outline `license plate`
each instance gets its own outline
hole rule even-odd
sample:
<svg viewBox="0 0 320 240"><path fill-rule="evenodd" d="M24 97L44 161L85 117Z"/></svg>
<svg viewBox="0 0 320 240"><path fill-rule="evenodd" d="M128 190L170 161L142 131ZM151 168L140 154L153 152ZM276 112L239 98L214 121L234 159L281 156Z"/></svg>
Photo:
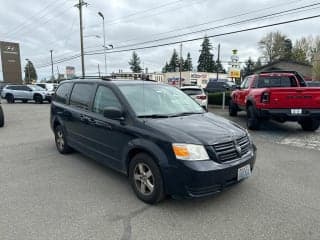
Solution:
<svg viewBox="0 0 320 240"><path fill-rule="evenodd" d="M247 165L246 165L238 169L238 175L237 180L239 181L243 179L247 178L251 176L251 171L250 164L249 164Z"/></svg>
<svg viewBox="0 0 320 240"><path fill-rule="evenodd" d="M302 109L291 109L291 114L294 115L301 115L302 113Z"/></svg>

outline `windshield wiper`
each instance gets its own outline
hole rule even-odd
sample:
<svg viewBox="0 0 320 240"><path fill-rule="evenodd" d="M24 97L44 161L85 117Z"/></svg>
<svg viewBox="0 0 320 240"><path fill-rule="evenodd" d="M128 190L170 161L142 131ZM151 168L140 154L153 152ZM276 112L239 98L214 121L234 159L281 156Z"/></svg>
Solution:
<svg viewBox="0 0 320 240"><path fill-rule="evenodd" d="M152 114L148 115L139 115L136 117L141 118L169 118L170 116L171 115L163 114Z"/></svg>
<svg viewBox="0 0 320 240"><path fill-rule="evenodd" d="M185 116L196 114L202 114L205 112L183 112L179 113L170 115L170 117L174 117Z"/></svg>

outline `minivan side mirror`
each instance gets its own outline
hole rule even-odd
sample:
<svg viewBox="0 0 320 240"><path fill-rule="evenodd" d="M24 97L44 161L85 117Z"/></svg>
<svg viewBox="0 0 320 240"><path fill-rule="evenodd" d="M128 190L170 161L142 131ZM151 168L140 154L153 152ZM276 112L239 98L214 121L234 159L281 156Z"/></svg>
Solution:
<svg viewBox="0 0 320 240"><path fill-rule="evenodd" d="M104 117L115 120L122 120L124 119L124 115L123 111L119 108L115 107L107 107L103 109L103 113Z"/></svg>
<svg viewBox="0 0 320 240"><path fill-rule="evenodd" d="M241 86L240 85L236 85L236 87L235 88L239 90L241 89Z"/></svg>

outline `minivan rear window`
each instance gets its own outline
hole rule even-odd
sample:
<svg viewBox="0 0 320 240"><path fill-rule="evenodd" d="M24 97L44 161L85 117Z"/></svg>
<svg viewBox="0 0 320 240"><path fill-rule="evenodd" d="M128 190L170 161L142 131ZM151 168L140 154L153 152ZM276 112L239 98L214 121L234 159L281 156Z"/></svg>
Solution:
<svg viewBox="0 0 320 240"><path fill-rule="evenodd" d="M282 76L274 76L270 77L260 77L258 80L258 88L262 88L279 87L297 87L297 83L295 78L291 76L292 77Z"/></svg>
<svg viewBox="0 0 320 240"><path fill-rule="evenodd" d="M71 105L88 110L89 108L90 101L93 91L94 84L84 83L76 83L73 88L70 99L70 105Z"/></svg>
<svg viewBox="0 0 320 240"><path fill-rule="evenodd" d="M63 83L59 86L57 90L56 89L55 101L61 103L66 104L71 92L72 84L71 82L67 83Z"/></svg>

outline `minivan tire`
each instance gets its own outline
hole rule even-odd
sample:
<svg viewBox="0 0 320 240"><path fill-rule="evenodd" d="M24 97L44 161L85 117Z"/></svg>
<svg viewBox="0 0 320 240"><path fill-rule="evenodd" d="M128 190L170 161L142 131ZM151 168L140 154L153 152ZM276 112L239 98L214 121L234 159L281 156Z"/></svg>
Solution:
<svg viewBox="0 0 320 240"><path fill-rule="evenodd" d="M159 202L165 198L165 194L163 181L161 173L159 168L155 161L152 157L145 153L139 153L132 158L129 164L129 179L134 192L139 199L149 204L154 204ZM149 189L153 186L152 190Z"/></svg>
<svg viewBox="0 0 320 240"><path fill-rule="evenodd" d="M6 98L8 104L9 103L10 104L15 102L14 96L11 94L7 94L5 98Z"/></svg>
<svg viewBox="0 0 320 240"><path fill-rule="evenodd" d="M0 104L0 127L3 127L4 125L4 115L3 110Z"/></svg>
<svg viewBox="0 0 320 240"><path fill-rule="evenodd" d="M253 106L251 105L250 104L247 108L247 125L248 129L253 130L258 130L260 128L260 124L259 119L257 116L256 112Z"/></svg>
<svg viewBox="0 0 320 240"><path fill-rule="evenodd" d="M66 154L72 152L72 148L68 146L68 145L65 133L62 126L61 125L57 125L59 126L56 126L54 131L55 137L55 141L57 149L61 154Z"/></svg>
<svg viewBox="0 0 320 240"><path fill-rule="evenodd" d="M320 121L316 119L310 118L306 118L301 121L299 121L299 123L304 131L315 131L319 128L320 124Z"/></svg>

